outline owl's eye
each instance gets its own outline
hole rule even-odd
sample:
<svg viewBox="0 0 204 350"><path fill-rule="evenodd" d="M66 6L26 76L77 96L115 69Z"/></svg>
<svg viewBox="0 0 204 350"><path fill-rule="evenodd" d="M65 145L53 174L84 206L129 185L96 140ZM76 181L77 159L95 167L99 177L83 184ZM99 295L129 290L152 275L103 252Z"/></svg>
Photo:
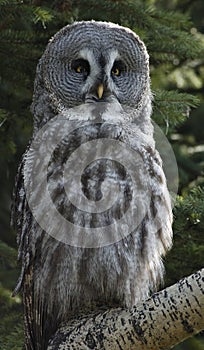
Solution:
<svg viewBox="0 0 204 350"><path fill-rule="evenodd" d="M77 73L83 73L83 67L79 65L75 70Z"/></svg>
<svg viewBox="0 0 204 350"><path fill-rule="evenodd" d="M116 68L112 69L112 73L111 71L112 75L119 76L121 72L120 72L119 68L115 67Z"/></svg>
<svg viewBox="0 0 204 350"><path fill-rule="evenodd" d="M88 61L83 59L78 59L73 61L72 60L71 69L74 71L79 74L81 74L85 77L87 77L89 75L90 71L90 67Z"/></svg>
<svg viewBox="0 0 204 350"><path fill-rule="evenodd" d="M121 75L121 73L125 70L125 66L123 62L119 60L117 61L115 61L111 70L111 74L112 76L116 76L116 77Z"/></svg>

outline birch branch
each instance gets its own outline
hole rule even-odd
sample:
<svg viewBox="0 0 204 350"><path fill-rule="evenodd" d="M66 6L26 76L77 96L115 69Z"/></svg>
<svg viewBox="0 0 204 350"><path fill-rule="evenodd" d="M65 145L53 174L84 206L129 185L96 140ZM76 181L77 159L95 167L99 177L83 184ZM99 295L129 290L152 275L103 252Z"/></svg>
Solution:
<svg viewBox="0 0 204 350"><path fill-rule="evenodd" d="M47 350L87 350L91 349L120 350L165 350L170 349L177 344L199 332L204 329L204 268L202 270L157 293L147 300L129 310L120 308L112 309L107 311L84 316L73 321L58 330L49 345Z"/></svg>

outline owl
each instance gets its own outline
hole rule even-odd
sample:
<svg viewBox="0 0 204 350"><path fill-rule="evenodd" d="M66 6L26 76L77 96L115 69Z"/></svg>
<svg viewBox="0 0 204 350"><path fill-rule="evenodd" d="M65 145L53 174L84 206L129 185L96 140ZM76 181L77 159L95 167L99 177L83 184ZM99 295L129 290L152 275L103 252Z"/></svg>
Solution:
<svg viewBox="0 0 204 350"><path fill-rule="evenodd" d="M156 149L151 119L152 103L149 72L149 58L145 45L136 34L129 29L112 23L88 21L74 23L63 28L51 39L37 67L32 106L34 121L33 135L20 164L16 181L13 211L13 222L17 231L18 257L21 264L21 272L14 294L21 290L23 295L25 326L25 350L46 350L50 338L62 323L81 314L96 310L102 306L108 308L120 306L129 308L148 297L161 283L164 271L162 259L172 244L172 214L171 201L159 153Z"/></svg>

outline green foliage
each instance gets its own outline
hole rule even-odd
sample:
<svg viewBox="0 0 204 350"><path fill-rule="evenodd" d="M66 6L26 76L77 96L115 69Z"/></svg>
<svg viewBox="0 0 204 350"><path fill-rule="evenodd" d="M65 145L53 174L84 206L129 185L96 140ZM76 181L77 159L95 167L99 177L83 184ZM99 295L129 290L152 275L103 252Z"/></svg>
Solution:
<svg viewBox="0 0 204 350"><path fill-rule="evenodd" d="M169 254L166 262L168 278L166 282L170 285L176 282L184 276L187 276L203 267L204 247L204 212L203 208L204 198L204 189L198 186L190 190L183 196L178 196L174 209L174 243L173 248Z"/></svg>
<svg viewBox="0 0 204 350"><path fill-rule="evenodd" d="M196 336L198 337L191 338L188 340L179 345L175 348L173 349L178 350L204 350L204 343L201 337L202 336Z"/></svg>
<svg viewBox="0 0 204 350"><path fill-rule="evenodd" d="M23 323L22 308L21 301L19 297L13 298L12 299L10 291L3 288L0 283L0 311L1 315L0 322L0 348L3 350L21 350L23 343Z"/></svg>
<svg viewBox="0 0 204 350"><path fill-rule="evenodd" d="M11 292L15 285L18 273L15 234L10 228L10 216L11 196L17 165L30 137L32 128L32 118L29 110L31 102L36 65L50 37L63 26L74 21L91 19L111 21L130 27L145 41L150 55L152 88L154 96L154 109L153 118L163 129L172 144L178 163L180 180L179 194L174 211L175 218L174 227L174 246L166 261L167 268L166 283L171 284L183 276L187 275L201 267L204 256L203 222L204 184L203 176L204 168L203 94L204 90L204 29L203 18L204 4L202 0L189 1L185 0L105 0L101 1L91 0L0 0L0 120L0 182L1 188L0 211L0 315L0 348L4 350L17 350L22 348L22 307L20 298L11 298ZM195 338L178 346L177 350L187 349L192 350L203 349L202 338ZM198 105L200 99L200 107L194 111Z"/></svg>
<svg viewBox="0 0 204 350"><path fill-rule="evenodd" d="M33 21L34 21L35 24L39 22L41 22L43 26L44 30L46 28L46 24L50 22L53 18L53 16L49 11L44 9L40 7L36 7L38 8L35 8L33 12L35 16Z"/></svg>
<svg viewBox="0 0 204 350"><path fill-rule="evenodd" d="M16 250L10 246L5 243L1 241L0 242L0 258L1 262L11 268L16 267L16 261L17 257Z"/></svg>
<svg viewBox="0 0 204 350"><path fill-rule="evenodd" d="M154 104L154 112L152 117L157 124L164 129L169 132L175 130L175 127L184 122L189 115L191 108L198 106L199 100L196 96L185 93L180 93L176 90L169 91L163 90L156 90L152 93L155 95Z"/></svg>

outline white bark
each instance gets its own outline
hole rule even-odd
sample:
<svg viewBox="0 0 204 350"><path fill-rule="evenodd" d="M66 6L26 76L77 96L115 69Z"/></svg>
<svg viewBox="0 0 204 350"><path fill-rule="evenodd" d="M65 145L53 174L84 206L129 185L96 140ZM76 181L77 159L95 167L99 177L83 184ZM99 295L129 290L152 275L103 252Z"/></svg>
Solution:
<svg viewBox="0 0 204 350"><path fill-rule="evenodd" d="M118 308L96 314L87 315L71 322L56 333L48 349L49 350L86 350L90 349L121 350L165 350L170 349L178 343L204 329L204 268L202 270L155 294L151 298L129 310Z"/></svg>

